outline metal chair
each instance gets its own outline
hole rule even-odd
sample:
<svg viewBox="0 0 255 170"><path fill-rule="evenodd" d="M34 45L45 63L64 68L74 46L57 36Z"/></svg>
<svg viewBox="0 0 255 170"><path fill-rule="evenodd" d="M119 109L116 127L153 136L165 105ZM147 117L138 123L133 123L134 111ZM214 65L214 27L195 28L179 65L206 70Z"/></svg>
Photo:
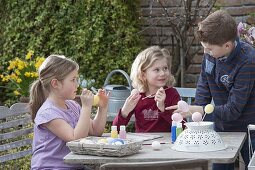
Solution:
<svg viewBox="0 0 255 170"><path fill-rule="evenodd" d="M208 160L200 159L187 159L183 160L178 160L166 161L146 162L141 162L123 163L107 163L100 166L100 170L208 170Z"/></svg>
<svg viewBox="0 0 255 170"><path fill-rule="evenodd" d="M196 92L196 88L189 88L175 87L175 88L178 92L182 100L186 101L188 104L192 104L193 101L195 97Z"/></svg>

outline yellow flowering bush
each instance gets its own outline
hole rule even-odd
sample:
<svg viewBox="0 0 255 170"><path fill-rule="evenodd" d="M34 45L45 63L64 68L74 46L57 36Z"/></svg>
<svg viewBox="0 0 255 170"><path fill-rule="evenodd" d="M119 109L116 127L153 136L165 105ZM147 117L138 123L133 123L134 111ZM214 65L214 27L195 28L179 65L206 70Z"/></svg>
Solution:
<svg viewBox="0 0 255 170"><path fill-rule="evenodd" d="M16 96L29 96L29 87L32 82L36 79L38 78L38 70L40 66L45 59L44 57L35 57L34 55L34 51L29 50L27 54L25 58L26 59L22 59L16 58L8 62L7 70L0 75L0 79L2 82L7 84L6 88L12 89L13 94Z"/></svg>

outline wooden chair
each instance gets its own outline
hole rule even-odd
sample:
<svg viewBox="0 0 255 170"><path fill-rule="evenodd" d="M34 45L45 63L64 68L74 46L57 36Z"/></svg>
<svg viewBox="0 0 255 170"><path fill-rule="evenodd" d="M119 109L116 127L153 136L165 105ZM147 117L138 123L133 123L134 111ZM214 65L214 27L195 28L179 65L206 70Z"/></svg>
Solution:
<svg viewBox="0 0 255 170"><path fill-rule="evenodd" d="M0 106L0 127L1 131L0 136L0 163L2 167L4 163L5 162L11 160L17 159L23 157L27 155L31 155L32 151L31 147L32 145L32 136L33 128L32 124L31 117L29 114L28 108L28 104L26 103L16 103L9 108L4 106Z"/></svg>
<svg viewBox="0 0 255 170"><path fill-rule="evenodd" d="M142 162L122 163L107 163L100 166L100 170L145 170L208 170L208 160L198 159L186 159L184 160L178 160L166 161L146 162Z"/></svg>

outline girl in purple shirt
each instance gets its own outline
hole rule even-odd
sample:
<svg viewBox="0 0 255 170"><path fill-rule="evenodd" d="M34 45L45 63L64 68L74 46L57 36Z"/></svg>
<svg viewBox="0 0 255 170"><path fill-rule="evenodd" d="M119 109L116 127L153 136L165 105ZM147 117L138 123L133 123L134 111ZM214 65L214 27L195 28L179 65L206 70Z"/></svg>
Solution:
<svg viewBox="0 0 255 170"><path fill-rule="evenodd" d="M133 114L135 115L135 122L136 132L170 132L171 122L172 122L171 117L172 111L166 110L164 108L172 105L176 105L180 99L178 92L172 87L174 80L173 76L171 74L171 59L168 51L157 46L153 46L146 49L139 54L138 55L132 65L130 78L131 78L134 89L131 94L126 100L123 107L120 110L118 115L114 118L113 124L118 126L128 124L130 119Z"/></svg>
<svg viewBox="0 0 255 170"><path fill-rule="evenodd" d="M82 90L81 97L82 106L71 99L75 98L78 86L78 71L79 67L77 63L63 56L55 55L50 55L43 63L38 70L39 78L32 85L30 91L30 108L32 115L32 119L34 123L33 152L31 163L31 169L51 169L66 170L84 168L81 166L65 164L62 158L67 155L70 151L66 144L66 142L86 137L90 135L100 136L103 133L106 121L106 115L108 104L108 96L105 91L100 89L98 93L100 100L99 99L97 114L93 121L90 117L94 94L92 92L86 89Z"/></svg>

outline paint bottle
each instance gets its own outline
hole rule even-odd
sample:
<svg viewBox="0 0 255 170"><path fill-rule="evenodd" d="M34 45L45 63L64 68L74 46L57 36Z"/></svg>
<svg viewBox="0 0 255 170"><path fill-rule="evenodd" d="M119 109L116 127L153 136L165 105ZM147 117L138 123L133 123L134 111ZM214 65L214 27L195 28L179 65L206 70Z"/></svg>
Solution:
<svg viewBox="0 0 255 170"><path fill-rule="evenodd" d="M117 126L111 126L111 138L118 138L118 135Z"/></svg>
<svg viewBox="0 0 255 170"><path fill-rule="evenodd" d="M177 123L176 132L176 137L178 137L183 130L182 125L182 123L180 122Z"/></svg>
<svg viewBox="0 0 255 170"><path fill-rule="evenodd" d="M126 129L125 125L121 125L120 128L119 134L119 138L124 139L126 139Z"/></svg>
<svg viewBox="0 0 255 170"><path fill-rule="evenodd" d="M172 121L171 130L171 139L173 144L176 140L176 127L177 129L176 122L174 121Z"/></svg>

